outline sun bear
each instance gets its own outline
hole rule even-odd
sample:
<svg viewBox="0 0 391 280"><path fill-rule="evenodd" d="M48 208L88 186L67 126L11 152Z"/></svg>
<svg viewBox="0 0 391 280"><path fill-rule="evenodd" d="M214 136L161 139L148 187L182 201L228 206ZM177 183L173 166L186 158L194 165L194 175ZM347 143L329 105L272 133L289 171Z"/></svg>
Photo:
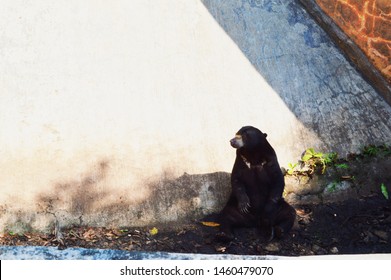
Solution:
<svg viewBox="0 0 391 280"><path fill-rule="evenodd" d="M226 205L220 213L220 231L217 236L219 240L228 241L234 239L233 229L236 227L260 227L267 236L269 241L275 237L280 238L291 229L294 223L296 215L294 208L287 203L282 197L283 190L285 185L284 180L284 176L279 165L275 151L266 139L267 135L256 128L251 126L246 126L241 128L230 142L231 146L236 149L236 157L231 176L231 183L232 191L229 199Z"/></svg>

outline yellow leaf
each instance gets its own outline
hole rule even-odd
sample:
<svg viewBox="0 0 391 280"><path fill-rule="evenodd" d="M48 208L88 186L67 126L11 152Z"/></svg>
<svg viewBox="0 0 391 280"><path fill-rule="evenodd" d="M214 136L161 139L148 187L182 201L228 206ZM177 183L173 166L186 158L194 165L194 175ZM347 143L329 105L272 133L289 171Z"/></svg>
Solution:
<svg viewBox="0 0 391 280"><path fill-rule="evenodd" d="M155 227L150 230L149 231L150 234L152 235L156 235L158 233L158 229Z"/></svg>
<svg viewBox="0 0 391 280"><path fill-rule="evenodd" d="M215 227L217 227L221 225L219 223L211 222L201 222L204 226Z"/></svg>

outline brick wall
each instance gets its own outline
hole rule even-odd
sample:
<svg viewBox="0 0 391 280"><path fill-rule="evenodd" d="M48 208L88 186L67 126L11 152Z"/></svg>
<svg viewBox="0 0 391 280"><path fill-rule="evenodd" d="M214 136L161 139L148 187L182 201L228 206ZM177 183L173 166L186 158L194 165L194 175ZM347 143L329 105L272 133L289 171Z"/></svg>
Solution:
<svg viewBox="0 0 391 280"><path fill-rule="evenodd" d="M391 84L391 0L316 0L317 3L326 14L333 19L336 24L357 44L387 80Z"/></svg>

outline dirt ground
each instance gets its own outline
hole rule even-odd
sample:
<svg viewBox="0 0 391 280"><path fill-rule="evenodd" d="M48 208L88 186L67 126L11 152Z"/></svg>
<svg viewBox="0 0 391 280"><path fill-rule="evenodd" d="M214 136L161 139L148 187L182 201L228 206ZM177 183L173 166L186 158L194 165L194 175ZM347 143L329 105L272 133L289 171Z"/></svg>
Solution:
<svg viewBox="0 0 391 280"><path fill-rule="evenodd" d="M236 238L231 243L223 243L216 241L215 236L219 227L204 226L203 221L213 221L216 217L210 216L198 221L190 221L186 224L180 224L174 223L145 228L125 228L117 229L82 227L76 227L62 230L51 234L27 233L20 235L9 233L0 234L0 245L24 245L57 246L60 250L68 247L103 248L137 251L153 251L191 253L216 254L269 255L294 256L336 254L350 254L391 253L391 199L387 199L379 187L381 181L389 188L391 183L391 156L388 149L387 155L379 159L375 158L359 158L355 157L349 161L343 161L351 166L350 175L355 178L351 186L359 191L349 198L339 202L328 202L305 204L294 204L297 214L296 224L290 233L280 240L273 240L269 243L258 229L252 228L240 228L235 231ZM363 173L364 165L372 173Z"/></svg>
<svg viewBox="0 0 391 280"><path fill-rule="evenodd" d="M391 253L391 202L379 194L359 199L353 199L340 203L332 203L316 205L304 205L296 206L297 214L297 223L291 233L280 240L266 242L264 236L259 230L251 228L237 229L235 240L229 243L217 243L214 237L219 228L206 226L199 221L183 225L167 225L158 227L155 235L152 228L107 229L103 228L73 228L62 231L60 238L53 235L35 234L13 235L9 233L0 236L0 245L25 245L58 246L59 250L68 247L99 248L105 248L136 251L156 251L190 253L217 254L272 255L294 256L334 254Z"/></svg>

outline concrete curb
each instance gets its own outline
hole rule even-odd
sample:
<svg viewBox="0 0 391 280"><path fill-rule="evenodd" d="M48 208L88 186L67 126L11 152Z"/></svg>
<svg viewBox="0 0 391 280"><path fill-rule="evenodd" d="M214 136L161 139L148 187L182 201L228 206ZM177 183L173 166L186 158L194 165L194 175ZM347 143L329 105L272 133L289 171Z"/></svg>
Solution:
<svg viewBox="0 0 391 280"><path fill-rule="evenodd" d="M270 255L262 255L258 256L254 255L207 254L190 254L159 252L136 252L117 250L99 249L69 248L64 250L60 250L55 247L27 246L0 246L0 259L3 260L370 260L391 260L391 254L371 254L349 255L330 255L308 256L293 257Z"/></svg>

